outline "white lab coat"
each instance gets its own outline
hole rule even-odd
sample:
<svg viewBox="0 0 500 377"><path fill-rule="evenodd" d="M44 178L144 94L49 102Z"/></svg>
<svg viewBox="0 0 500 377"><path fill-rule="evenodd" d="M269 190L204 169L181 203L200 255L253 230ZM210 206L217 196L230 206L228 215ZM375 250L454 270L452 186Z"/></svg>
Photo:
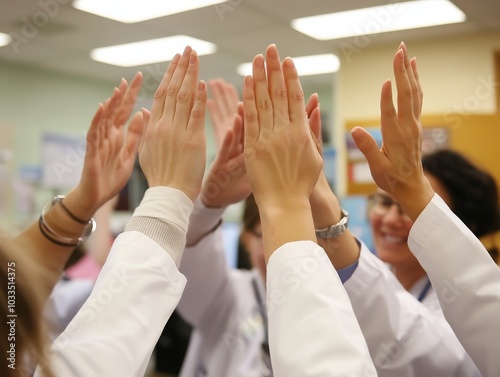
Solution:
<svg viewBox="0 0 500 377"><path fill-rule="evenodd" d="M263 321L257 296L265 300L265 288L258 270L246 271L229 269L226 262L221 232L220 228L204 237L196 246L186 248L181 263L180 270L188 279L184 293L178 307L179 313L192 325L194 329L180 375L182 377L263 377L266 367L261 362L261 344L265 338ZM256 282L258 294L255 294L252 281Z"/></svg>
<svg viewBox="0 0 500 377"><path fill-rule="evenodd" d="M189 280L178 308L183 317L195 327L180 377L262 377L260 357L260 345L264 338L263 321L259 318L258 303L252 290L250 278L245 278L248 272L229 269L226 264L223 243L218 230L209 234L194 246L186 249L180 268ZM431 312L402 287L387 266L362 245L361 257L357 269L345 285L359 323L364 335L379 376L384 377L419 377L423 376L442 377L476 377L480 375L470 360L441 314ZM223 211L203 207L198 200L191 217L190 230L197 234L204 234L219 221ZM253 331L247 331L245 323L255 323ZM254 277L261 278L255 270ZM264 290L261 297L266 297ZM331 265L328 259L325 263Z"/></svg>
<svg viewBox="0 0 500 377"><path fill-rule="evenodd" d="M188 219L192 203L186 195L178 190L165 187L156 187L148 190L143 201L136 211L142 217L144 212L150 213L152 218L161 219L165 238L172 237L162 247L155 241L139 231L126 231L118 236L101 271L90 296L63 332L54 342L49 351L48 360L55 375L62 377L143 377L154 347L166 323L179 301L187 280L179 271L171 255L180 254L183 249ZM163 201L167 203L176 203L172 210L156 209L156 203ZM46 361L42 359L34 376L42 377L41 369ZM161 228L153 226L153 231Z"/></svg>
<svg viewBox="0 0 500 377"><path fill-rule="evenodd" d="M269 337L274 377L319 377L376 376L376 372L363 336L355 317L348 297L336 271L330 263L324 263L329 259L323 249L311 241L301 241L286 244L277 249L270 258L267 268L267 295L269 319Z"/></svg>
<svg viewBox="0 0 500 377"><path fill-rule="evenodd" d="M500 345L500 270L481 243L465 225L456 217L439 196L435 195L414 223L409 236L409 247L427 273L437 294L445 316L460 341L485 377L500 377L500 361L498 349Z"/></svg>
<svg viewBox="0 0 500 377"><path fill-rule="evenodd" d="M432 298L436 295L431 289L422 304L402 286L386 264L381 261L362 244L360 257L357 269L344 285L352 303L353 307L379 375L385 377L419 377L423 376L442 377L476 377L481 375L446 321L437 302Z"/></svg>

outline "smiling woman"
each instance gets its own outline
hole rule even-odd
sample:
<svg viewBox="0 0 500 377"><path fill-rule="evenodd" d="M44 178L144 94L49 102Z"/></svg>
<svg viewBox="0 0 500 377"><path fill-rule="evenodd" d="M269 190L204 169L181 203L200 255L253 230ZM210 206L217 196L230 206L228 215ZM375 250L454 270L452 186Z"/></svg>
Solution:
<svg viewBox="0 0 500 377"><path fill-rule="evenodd" d="M494 260L498 262L500 245L496 245L495 241L500 230L500 213L497 186L495 181L489 173L483 171L474 165L459 153L449 150L441 150L423 157L423 165L425 174L437 194L441 196L454 212L471 230L479 238L483 239L486 247L486 241L494 241L488 243L487 248ZM426 301L434 295L430 287L426 273L408 247L407 242L410 231L413 224L411 220L398 203L387 193L379 189L375 194L369 196L368 215L372 230L376 253L381 260L389 264L401 284L417 298L421 301Z"/></svg>

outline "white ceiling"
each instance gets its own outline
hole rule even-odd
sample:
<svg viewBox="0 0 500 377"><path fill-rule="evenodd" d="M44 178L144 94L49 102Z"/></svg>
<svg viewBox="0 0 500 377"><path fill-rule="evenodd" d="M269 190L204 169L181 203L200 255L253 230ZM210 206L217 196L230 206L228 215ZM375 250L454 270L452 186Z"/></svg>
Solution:
<svg viewBox="0 0 500 377"><path fill-rule="evenodd" d="M180 34L185 34L215 43L218 47L217 54L201 57L201 78L206 79L222 77L240 86L242 79L235 71L238 64L251 61L255 54L264 52L269 43L276 43L282 57L334 52L340 55L339 44L351 40L317 41L291 29L290 22L294 18L357 8L393 3L379 0L229 0L223 8L214 6L134 24L124 24L89 14L72 8L69 0L0 0L0 32L9 33L17 40L16 44L0 48L0 60L22 65L29 65L86 78L115 83L122 77L130 78L138 69L144 72L146 89L155 88L166 67L166 63L130 68L122 68L92 61L88 53L94 48ZM433 38L478 33L500 29L500 0L454 0L452 1L468 15L465 23L383 34L371 38L371 44L397 43L402 40L408 42ZM324 75L304 78L306 83L319 83L328 81ZM41 26L28 29L32 22ZM157 0L162 1L183 1L179 0Z"/></svg>

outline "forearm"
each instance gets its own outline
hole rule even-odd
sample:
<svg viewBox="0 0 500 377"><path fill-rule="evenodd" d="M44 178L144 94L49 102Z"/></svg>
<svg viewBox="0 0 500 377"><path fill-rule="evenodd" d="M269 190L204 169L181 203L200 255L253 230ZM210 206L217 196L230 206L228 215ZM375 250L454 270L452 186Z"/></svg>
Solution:
<svg viewBox="0 0 500 377"><path fill-rule="evenodd" d="M441 199L436 195L413 225L408 242L411 250L427 273L438 295L444 314L459 339L478 367L485 376L500 374L500 364L495 351L500 343L497 334L500 323L498 314L500 310L500 271L480 242L473 234L452 212ZM480 342L484 346L480 348L476 347Z"/></svg>
<svg viewBox="0 0 500 377"><path fill-rule="evenodd" d="M317 184L310 198L311 207L315 229L324 229L336 224L340 221L342 216L340 204L337 198L330 188L328 183L324 174L321 174ZM339 270L351 265L358 260L360 253L360 248L354 237L348 229L338 237L325 239L318 238L318 244L324 249L335 269Z"/></svg>
<svg viewBox="0 0 500 377"><path fill-rule="evenodd" d="M311 212L311 208L308 199L293 199L285 200L270 200L270 203L278 202L278 205L264 205L259 207L264 238L264 250L266 261L269 259L273 252L283 245L289 242L310 240L316 242L315 230Z"/></svg>
<svg viewBox="0 0 500 377"><path fill-rule="evenodd" d="M48 295L61 275L65 264L73 251L76 245L61 245L52 241L41 232L38 219L15 238L25 250L31 253L33 259L39 266L43 266L46 270L44 282L47 294ZM58 234L67 238L75 240L82 235L86 225L76 221L69 216L62 207L60 203L55 203L44 216L44 220L48 226ZM82 200L75 189L67 194L63 201L65 207L76 217L82 220L88 220L94 215L94 210L90 208L84 209L78 203Z"/></svg>
<svg viewBox="0 0 500 377"><path fill-rule="evenodd" d="M374 255L363 244L358 267L352 276L344 285L375 364L381 375L393 377L434 375L454 377L463 376L478 376L479 374L442 315L430 311L401 286L387 266ZM396 354L393 350L398 350Z"/></svg>
<svg viewBox="0 0 500 377"><path fill-rule="evenodd" d="M189 220L189 227L187 233L187 240L186 245L189 247L195 246L199 242L207 235L215 230L219 224L226 209L226 207L212 208L204 205L200 197L195 200L193 210Z"/></svg>
<svg viewBox="0 0 500 377"><path fill-rule="evenodd" d="M358 324L353 314L349 299L333 267L324 261L326 256L321 248L310 242L293 242L283 246L273 254L268 263L267 300L271 354L275 375L290 376L318 376L375 375L373 364ZM307 264L308 269L297 269Z"/></svg>

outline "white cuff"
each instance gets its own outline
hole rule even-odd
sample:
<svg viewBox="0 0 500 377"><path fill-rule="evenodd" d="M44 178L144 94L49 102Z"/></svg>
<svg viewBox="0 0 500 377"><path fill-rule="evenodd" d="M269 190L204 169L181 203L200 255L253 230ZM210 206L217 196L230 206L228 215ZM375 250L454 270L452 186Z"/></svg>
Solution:
<svg viewBox="0 0 500 377"><path fill-rule="evenodd" d="M139 205L134 212L133 217L150 217L179 226L183 231L187 231L189 222L189 217L193 209L193 203L185 193L180 190L168 187L160 186L150 188L145 192L144 197Z"/></svg>

